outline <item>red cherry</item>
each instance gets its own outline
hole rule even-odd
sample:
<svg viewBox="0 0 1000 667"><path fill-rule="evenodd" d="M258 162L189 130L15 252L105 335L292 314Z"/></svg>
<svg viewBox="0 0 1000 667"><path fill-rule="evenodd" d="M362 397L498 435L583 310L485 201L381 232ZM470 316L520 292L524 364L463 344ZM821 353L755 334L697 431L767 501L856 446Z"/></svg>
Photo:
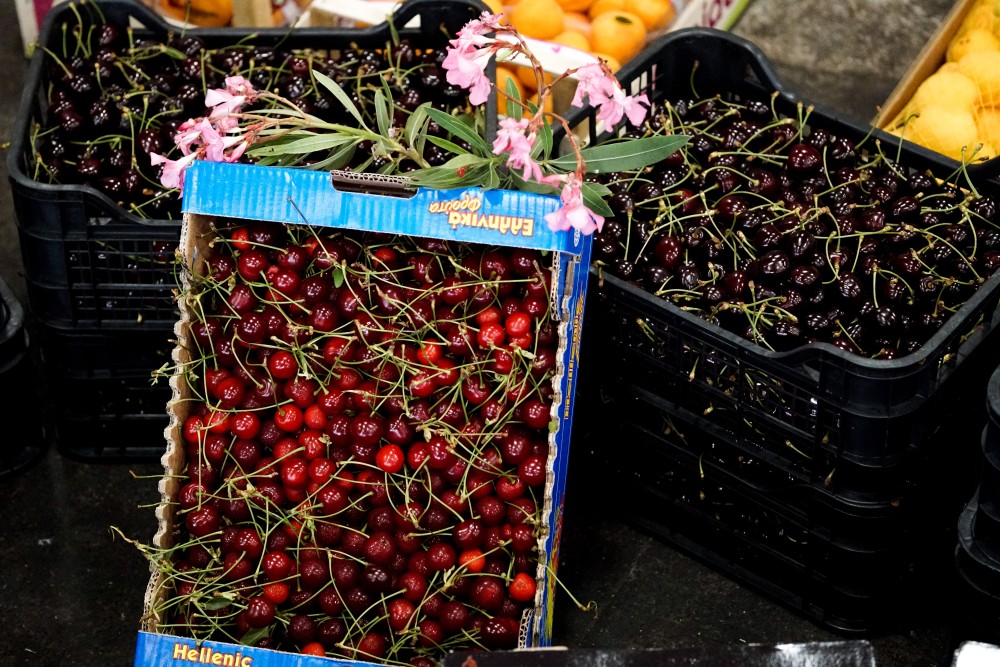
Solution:
<svg viewBox="0 0 1000 667"><path fill-rule="evenodd" d="M395 444L389 444L382 447L378 452L376 456L376 463L379 468L390 474L398 473L403 467L405 461L405 457L401 448Z"/></svg>
<svg viewBox="0 0 1000 667"><path fill-rule="evenodd" d="M293 354L286 350L277 350L268 357L267 365L269 371L274 378L282 380L286 380L295 376L299 369L298 363Z"/></svg>
<svg viewBox="0 0 1000 667"><path fill-rule="evenodd" d="M507 317L504 325L507 335L513 338L523 336L530 333L532 324L530 316L526 313L518 311Z"/></svg>
<svg viewBox="0 0 1000 667"><path fill-rule="evenodd" d="M523 407L523 420L527 426L534 429L543 430L547 430L552 418L550 405L536 398L532 398L524 402Z"/></svg>
<svg viewBox="0 0 1000 667"><path fill-rule="evenodd" d="M492 321L482 325L477 336L477 342L481 348L488 349L502 345L506 336L504 328L498 322Z"/></svg>
<svg viewBox="0 0 1000 667"><path fill-rule="evenodd" d="M517 574L508 586L508 592L513 600L524 603L534 600L536 592L536 583L534 577L522 572Z"/></svg>
<svg viewBox="0 0 1000 667"><path fill-rule="evenodd" d="M441 359L443 352L445 346L441 343L436 341L423 341L420 345L416 353L416 357L419 362L426 365L435 365Z"/></svg>
<svg viewBox="0 0 1000 667"><path fill-rule="evenodd" d="M266 627L275 621L276 609L275 604L262 595L258 595L250 599L247 603L247 607L245 613L246 622L249 627L258 629Z"/></svg>
<svg viewBox="0 0 1000 667"><path fill-rule="evenodd" d="M234 436L241 439L250 440L256 437L260 429L261 424L258 415L254 412L238 412L233 415L229 421L230 430Z"/></svg>
<svg viewBox="0 0 1000 667"><path fill-rule="evenodd" d="M546 477L546 462L545 458L539 455L531 455L518 465L518 476L524 483L530 487L536 487L544 484Z"/></svg>
<svg viewBox="0 0 1000 667"><path fill-rule="evenodd" d="M405 630L416 610L414 604L404 598L394 598L387 606L388 617L387 622L389 626L393 631L398 633Z"/></svg>
<svg viewBox="0 0 1000 667"><path fill-rule="evenodd" d="M274 415L274 421L279 429L287 433L292 433L297 431L303 426L304 420L301 409L296 404L287 404L279 406Z"/></svg>

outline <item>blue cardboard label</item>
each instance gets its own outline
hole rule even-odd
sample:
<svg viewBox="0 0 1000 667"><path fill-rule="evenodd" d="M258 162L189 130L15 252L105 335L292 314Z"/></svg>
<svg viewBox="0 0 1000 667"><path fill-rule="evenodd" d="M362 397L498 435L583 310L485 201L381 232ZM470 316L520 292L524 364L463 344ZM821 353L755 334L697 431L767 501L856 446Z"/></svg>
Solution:
<svg viewBox="0 0 1000 667"><path fill-rule="evenodd" d="M342 660L284 652L213 641L198 642L192 639L140 631L138 635L134 667L194 667L200 665L215 667L331 667L338 665L357 667L371 665L375 663Z"/></svg>
<svg viewBox="0 0 1000 667"><path fill-rule="evenodd" d="M341 191L333 187L330 172L202 161L194 161L187 171L183 205L185 213L365 230L506 246L515 246L580 255L586 239L579 232L554 232L548 228L544 215L556 210L561 204L557 197L507 190L488 190L473 188L439 190L418 188L411 198Z"/></svg>

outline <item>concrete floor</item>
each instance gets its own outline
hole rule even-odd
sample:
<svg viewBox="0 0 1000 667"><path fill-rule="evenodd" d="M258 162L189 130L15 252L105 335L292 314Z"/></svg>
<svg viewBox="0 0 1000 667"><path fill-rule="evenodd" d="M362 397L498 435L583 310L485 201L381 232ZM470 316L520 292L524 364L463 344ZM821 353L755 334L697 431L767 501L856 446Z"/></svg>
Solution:
<svg viewBox="0 0 1000 667"><path fill-rule="evenodd" d="M156 500L157 463L110 464L80 463L51 451L37 464L16 476L0 479L0 623L5 639L0 642L1 665L130 665L147 571L142 557L109 531L114 525L131 537L147 540L156 527L151 506ZM589 501L587 490L575 488L571 479L560 577L579 599L598 601L597 615L576 611L563 596L556 610L556 641L571 647L705 647L746 643L789 643L832 640L840 637L619 521ZM948 0L843 0L755 0L734 31L759 43L790 90L856 120L868 121L951 5ZM870 637L880 666L947 665L956 640L966 638L953 608L929 603L898 632ZM0 142L9 135L23 81L24 66L13 2L2 2L0 11ZM23 276L8 188L0 185L0 277L23 299ZM2 387L6 397L22 387Z"/></svg>

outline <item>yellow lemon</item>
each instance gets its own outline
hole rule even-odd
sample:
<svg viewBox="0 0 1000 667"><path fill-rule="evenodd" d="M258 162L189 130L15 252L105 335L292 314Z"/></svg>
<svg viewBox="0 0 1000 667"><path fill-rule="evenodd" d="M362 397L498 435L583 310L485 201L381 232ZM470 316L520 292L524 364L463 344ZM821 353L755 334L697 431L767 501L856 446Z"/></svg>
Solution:
<svg viewBox="0 0 1000 667"><path fill-rule="evenodd" d="M635 56L644 48L647 32L646 27L638 16L629 12L619 11L611 11L598 15L592 22L591 44L594 51L610 55L620 63L626 62Z"/></svg>
<svg viewBox="0 0 1000 667"><path fill-rule="evenodd" d="M980 106L1000 106L1000 51L975 51L967 54L958 62L960 72L973 80L977 85L979 94L978 98Z"/></svg>
<svg viewBox="0 0 1000 667"><path fill-rule="evenodd" d="M595 0L588 10L588 14L591 19L595 18L599 15L611 11L621 11L625 9L626 0Z"/></svg>
<svg viewBox="0 0 1000 667"><path fill-rule="evenodd" d="M498 112L502 115L508 115L508 108L507 81L512 82L518 93L518 99L525 101L525 90L516 73L511 69L505 66L498 65L496 68L496 79ZM512 107L516 105L516 102L510 101L509 103Z"/></svg>
<svg viewBox="0 0 1000 667"><path fill-rule="evenodd" d="M975 115L979 138L985 142L989 143L994 146L1000 146L1000 109L993 107L980 107L977 111Z"/></svg>
<svg viewBox="0 0 1000 667"><path fill-rule="evenodd" d="M971 111L976 107L979 94L979 88L975 81L960 71L943 70L939 70L923 81L915 92L908 106L912 109L918 111L926 106L935 105L943 105L962 108Z"/></svg>
<svg viewBox="0 0 1000 667"><path fill-rule="evenodd" d="M956 33L956 37L974 29L982 29L991 30L993 29L996 17L991 1L974 5L965 16Z"/></svg>
<svg viewBox="0 0 1000 667"><path fill-rule="evenodd" d="M563 31L563 25L564 11L555 0L532 0L521 2L514 6L508 17L512 25L524 36L544 40L551 39Z"/></svg>
<svg viewBox="0 0 1000 667"><path fill-rule="evenodd" d="M969 53L975 51L995 51L1000 50L1000 41L991 30L976 28L957 36L949 43L946 54L947 61L956 62Z"/></svg>
<svg viewBox="0 0 1000 667"><path fill-rule="evenodd" d="M969 159L980 142L977 127L972 112L964 109L939 105L930 105L923 108L915 115L910 118L900 132L901 137L957 160Z"/></svg>
<svg viewBox="0 0 1000 667"><path fill-rule="evenodd" d="M675 18L676 12L671 0L626 0L624 10L632 13L640 17L648 31L658 30L667 26Z"/></svg>

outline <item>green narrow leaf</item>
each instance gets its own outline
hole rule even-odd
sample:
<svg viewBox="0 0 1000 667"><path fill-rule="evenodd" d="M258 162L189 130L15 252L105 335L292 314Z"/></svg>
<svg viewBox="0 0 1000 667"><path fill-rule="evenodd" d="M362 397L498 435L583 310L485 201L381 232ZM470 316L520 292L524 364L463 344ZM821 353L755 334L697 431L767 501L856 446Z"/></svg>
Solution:
<svg viewBox="0 0 1000 667"><path fill-rule="evenodd" d="M593 212L604 217L610 217L614 215L613 212L600 194L594 183L585 182L582 184L581 191L583 196L584 204Z"/></svg>
<svg viewBox="0 0 1000 667"><path fill-rule="evenodd" d="M518 103L521 99L517 86L512 78L507 78L505 86L505 95L506 93L505 103L506 115L521 121L523 114L523 109L522 105Z"/></svg>
<svg viewBox="0 0 1000 667"><path fill-rule="evenodd" d="M586 181L585 186L591 189L598 197L605 198L613 193L606 185L601 183Z"/></svg>
<svg viewBox="0 0 1000 667"><path fill-rule="evenodd" d="M314 70L313 75L327 90L331 92L344 107L359 123L362 128L368 129L360 112L340 85L332 79L321 72Z"/></svg>
<svg viewBox="0 0 1000 667"><path fill-rule="evenodd" d="M309 166L313 170L329 170L342 168L348 164L353 157L357 147L357 143L352 143L342 147L326 158Z"/></svg>
<svg viewBox="0 0 1000 667"><path fill-rule="evenodd" d="M247 632L240 640L243 645L252 646L265 637L270 635L272 629L271 625L263 628L253 629Z"/></svg>
<svg viewBox="0 0 1000 667"><path fill-rule="evenodd" d="M202 608L209 610L217 610L222 609L232 604L232 600L223 596L218 596L210 599L202 603Z"/></svg>
<svg viewBox="0 0 1000 667"><path fill-rule="evenodd" d="M252 155L292 155L305 154L332 149L345 144L356 142L357 138L336 134L326 134L324 135L315 135L296 139L265 141L248 151Z"/></svg>
<svg viewBox="0 0 1000 667"><path fill-rule="evenodd" d="M532 148L532 156L538 159L540 154L542 160L546 160L550 157L553 145L553 132L549 122L543 122L538 132L538 140Z"/></svg>
<svg viewBox="0 0 1000 667"><path fill-rule="evenodd" d="M469 176L470 172L480 169L482 165L487 164L481 157L466 153L453 158L443 165L409 172L407 175L413 182L419 186L438 188L446 188L456 187L470 183ZM458 173L461 168L466 168L462 174Z"/></svg>
<svg viewBox="0 0 1000 667"><path fill-rule="evenodd" d="M374 103L376 115L376 119L379 132L382 136L388 136L390 127L389 114L389 103L385 95L381 89L375 90Z"/></svg>
<svg viewBox="0 0 1000 667"><path fill-rule="evenodd" d="M439 137L429 135L427 138L431 143L445 149L452 153L457 155L462 154L471 154L462 147L446 139Z"/></svg>
<svg viewBox="0 0 1000 667"><path fill-rule="evenodd" d="M411 147L418 153L422 154L424 146L426 132L426 128L429 118L426 110L430 103L424 103L416 108L408 118L404 128L404 136L407 144Z"/></svg>
<svg viewBox="0 0 1000 667"><path fill-rule="evenodd" d="M345 279L344 272L341 267L336 267L333 272L333 281L335 288L340 288L343 284Z"/></svg>
<svg viewBox="0 0 1000 667"><path fill-rule="evenodd" d="M496 189L500 187L501 179L495 164L491 162L488 166L488 170L483 185L484 189Z"/></svg>
<svg viewBox="0 0 1000 667"><path fill-rule="evenodd" d="M464 122L449 114L429 106L427 111L428 115L444 129L456 137L465 141L482 155L486 156L491 154L491 150L484 138Z"/></svg>
<svg viewBox="0 0 1000 667"><path fill-rule="evenodd" d="M605 173L619 171L634 171L658 162L679 149L687 143L687 137L674 135L641 138L608 144L585 149L581 153L586 163L587 173ZM568 171L576 169L576 155L568 154L549 161L550 166Z"/></svg>

